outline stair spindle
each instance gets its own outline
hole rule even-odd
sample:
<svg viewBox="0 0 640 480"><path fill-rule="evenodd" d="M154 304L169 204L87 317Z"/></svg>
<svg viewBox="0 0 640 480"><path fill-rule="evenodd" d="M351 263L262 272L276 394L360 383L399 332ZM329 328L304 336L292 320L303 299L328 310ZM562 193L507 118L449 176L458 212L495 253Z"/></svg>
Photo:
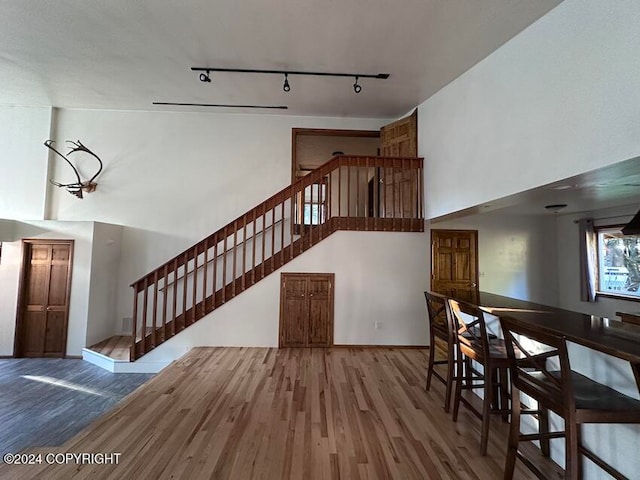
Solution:
<svg viewBox="0 0 640 480"><path fill-rule="evenodd" d="M145 354L147 351L147 318L148 296L148 275L144 280L143 299L142 322L142 354Z"/></svg>
<svg viewBox="0 0 640 480"><path fill-rule="evenodd" d="M167 308L168 298L167 300L168 292L168 265L169 264L165 263L163 271L163 288L162 311L162 329L161 342L163 342L167 339L166 330Z"/></svg>
<svg viewBox="0 0 640 480"><path fill-rule="evenodd" d="M206 307L207 291L207 284L208 262L208 256L209 244L208 242L209 238L207 237L204 242L203 263L203 273L202 296L202 302L201 317L204 317L208 312Z"/></svg>
<svg viewBox="0 0 640 480"><path fill-rule="evenodd" d="M154 272L153 282L154 286L152 317L152 325L151 344L151 348L155 348L156 344L157 322L157 315L158 293L158 272L157 268Z"/></svg>

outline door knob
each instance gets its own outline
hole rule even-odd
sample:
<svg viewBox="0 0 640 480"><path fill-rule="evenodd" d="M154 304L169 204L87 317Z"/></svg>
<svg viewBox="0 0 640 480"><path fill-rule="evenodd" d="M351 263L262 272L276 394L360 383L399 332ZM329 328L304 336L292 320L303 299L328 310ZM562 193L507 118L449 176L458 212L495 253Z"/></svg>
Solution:
<svg viewBox="0 0 640 480"><path fill-rule="evenodd" d="M475 287L478 285L474 282L470 284L471 287Z"/></svg>

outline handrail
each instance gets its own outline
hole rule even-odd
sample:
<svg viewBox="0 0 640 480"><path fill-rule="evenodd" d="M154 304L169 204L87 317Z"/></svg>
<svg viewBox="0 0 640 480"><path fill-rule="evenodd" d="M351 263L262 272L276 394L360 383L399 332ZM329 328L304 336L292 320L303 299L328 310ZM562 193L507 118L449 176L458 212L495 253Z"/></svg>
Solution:
<svg viewBox="0 0 640 480"><path fill-rule="evenodd" d="M337 230L424 231L423 202L422 158L400 157L337 156L267 199L131 284L134 290L132 361L144 354L260 280ZM305 223L305 212L314 217L315 221ZM171 293L161 294L171 284L175 285ZM177 285L178 279L183 279L181 287ZM212 262L213 268L203 268ZM322 185L312 190L311 185Z"/></svg>

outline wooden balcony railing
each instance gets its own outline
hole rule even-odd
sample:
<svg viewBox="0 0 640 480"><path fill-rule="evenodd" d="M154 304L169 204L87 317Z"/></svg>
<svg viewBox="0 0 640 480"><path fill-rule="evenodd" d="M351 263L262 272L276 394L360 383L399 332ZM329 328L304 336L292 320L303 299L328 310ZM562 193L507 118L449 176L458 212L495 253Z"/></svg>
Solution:
<svg viewBox="0 0 640 480"><path fill-rule="evenodd" d="M134 361L259 281L337 230L390 231L423 231L423 160L418 158L339 156L316 169L130 285L134 290L132 345L130 359Z"/></svg>

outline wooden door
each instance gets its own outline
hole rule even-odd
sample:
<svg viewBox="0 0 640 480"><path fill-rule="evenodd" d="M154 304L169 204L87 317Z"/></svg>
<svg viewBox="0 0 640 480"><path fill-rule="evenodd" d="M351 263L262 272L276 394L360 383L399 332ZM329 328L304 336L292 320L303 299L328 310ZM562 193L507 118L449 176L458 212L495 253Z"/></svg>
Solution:
<svg viewBox="0 0 640 480"><path fill-rule="evenodd" d="M65 357L66 347L73 246L73 241L31 240L23 240L23 261L19 295L19 303L16 327L15 357Z"/></svg>
<svg viewBox="0 0 640 480"><path fill-rule="evenodd" d="M478 280L477 230L431 230L432 265L431 290L436 293L440 293L471 302L477 300Z"/></svg>
<svg viewBox="0 0 640 480"><path fill-rule="evenodd" d="M282 273L281 278L281 302L279 347L327 347L333 345L333 290L334 274L312 274Z"/></svg>
<svg viewBox="0 0 640 480"><path fill-rule="evenodd" d="M413 170L404 170L398 168L381 169L380 176L382 182L380 196L382 217L391 218L418 218L418 196L415 188L417 171ZM417 140L417 108L410 116L403 118L381 128L380 134L381 148L381 155L391 157L418 157ZM403 167L399 163L396 167Z"/></svg>

